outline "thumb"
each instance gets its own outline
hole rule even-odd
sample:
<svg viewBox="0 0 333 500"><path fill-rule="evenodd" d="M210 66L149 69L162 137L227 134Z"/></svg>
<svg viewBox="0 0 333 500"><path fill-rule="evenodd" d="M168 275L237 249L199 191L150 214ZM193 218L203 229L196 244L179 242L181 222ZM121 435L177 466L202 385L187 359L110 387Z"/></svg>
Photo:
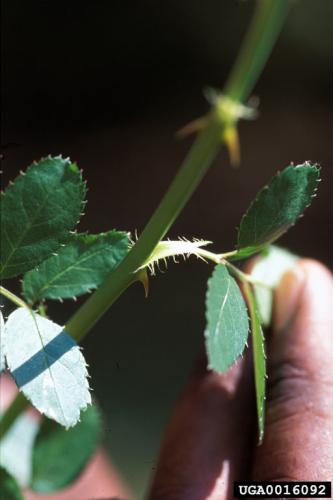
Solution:
<svg viewBox="0 0 333 500"><path fill-rule="evenodd" d="M266 423L264 444L256 450L253 475L258 480L326 480L333 477L333 279L331 273L319 263L308 260L301 260L293 270L284 276L275 296L274 325L272 334L268 341L268 377Z"/></svg>

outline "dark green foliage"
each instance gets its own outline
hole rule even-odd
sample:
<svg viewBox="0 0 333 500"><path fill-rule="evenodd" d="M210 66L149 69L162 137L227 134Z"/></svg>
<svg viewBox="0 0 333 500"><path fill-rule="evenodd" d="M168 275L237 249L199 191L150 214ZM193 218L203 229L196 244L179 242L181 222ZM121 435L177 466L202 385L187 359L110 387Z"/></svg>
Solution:
<svg viewBox="0 0 333 500"><path fill-rule="evenodd" d="M23 496L20 490L19 486L13 476L10 475L4 468L0 466L0 496L1 500L23 500Z"/></svg>
<svg viewBox="0 0 333 500"><path fill-rule="evenodd" d="M95 406L89 406L86 411L81 413L81 421L74 427L66 431L63 427L48 419L44 420L37 435L33 452L33 457L31 487L35 491L47 493L63 488L77 478L92 456L99 442L101 435L101 419L98 411Z"/></svg>
<svg viewBox="0 0 333 500"><path fill-rule="evenodd" d="M86 408L91 402L86 364L81 350L74 340L65 332L61 326L25 307L20 307L13 311L9 316L5 326L4 345L7 365L18 387L29 401L43 414L67 427L74 426L79 420L81 410Z"/></svg>
<svg viewBox="0 0 333 500"><path fill-rule="evenodd" d="M11 185L1 195L0 205L1 215L1 239L0 278L6 278L13 277L31 269L58 249L61 243L65 242L70 236L70 230L74 229L79 220L84 204L84 199L86 190L78 167L68 159L59 156L45 158L31 165L25 173L21 173Z"/></svg>
<svg viewBox="0 0 333 500"><path fill-rule="evenodd" d="M113 271L128 252L129 238L127 233L114 231L95 235L79 234L72 237L65 247L60 248L57 255L51 257L40 264L38 269L31 270L24 276L23 287L24 294L29 304L45 298L54 299L76 297L96 288Z"/></svg>
<svg viewBox="0 0 333 500"><path fill-rule="evenodd" d="M281 172L274 176L270 183L261 190L243 217L239 228L237 245L238 253L236 257L240 258L245 257L257 252L265 246L273 242L277 239L291 227L303 213L305 209L309 206L317 188L320 173L317 167L308 163L296 166L290 165Z"/></svg>

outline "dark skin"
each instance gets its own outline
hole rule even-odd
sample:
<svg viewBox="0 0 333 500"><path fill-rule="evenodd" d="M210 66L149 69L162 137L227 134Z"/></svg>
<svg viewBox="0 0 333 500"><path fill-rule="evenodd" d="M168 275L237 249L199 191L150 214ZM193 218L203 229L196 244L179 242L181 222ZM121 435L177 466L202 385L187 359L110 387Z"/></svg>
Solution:
<svg viewBox="0 0 333 500"><path fill-rule="evenodd" d="M152 487L151 500L218 500L232 498L232 480L250 478L257 480L329 480L333 478L333 279L331 273L319 263L305 260L299 263L293 272L285 275L276 293L273 330L268 337L268 386L265 437L262 446L257 447L253 441L255 425L252 417L254 396L249 389L251 363L245 357L223 376L202 371L192 378L191 385L176 408L163 445L157 474Z"/></svg>
<svg viewBox="0 0 333 500"><path fill-rule="evenodd" d="M192 375L175 409L166 432L150 494L149 500L223 500L232 498L232 483L234 479L319 481L332 480L333 476L333 277L327 269L315 261L301 260L293 270L284 276L275 296L274 318L272 332L267 336L269 377L264 443L256 447L256 424L251 359L248 351L226 374L220 375L206 371L204 358ZM86 500L96 498L131 498L104 456L99 453L73 487L53 496L44 496L27 493L27 500L45 499L54 500Z"/></svg>

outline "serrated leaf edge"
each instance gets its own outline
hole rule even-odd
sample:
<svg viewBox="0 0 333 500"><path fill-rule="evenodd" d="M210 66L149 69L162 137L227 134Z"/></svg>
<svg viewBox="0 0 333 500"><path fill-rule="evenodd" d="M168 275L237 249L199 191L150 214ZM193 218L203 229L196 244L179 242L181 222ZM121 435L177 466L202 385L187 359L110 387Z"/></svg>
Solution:
<svg viewBox="0 0 333 500"><path fill-rule="evenodd" d="M83 211L88 201L85 199L87 191L87 181L83 179L83 170L78 168L76 162L72 162L69 157L64 158L60 153L60 155L54 156L49 155L45 157L41 157L40 160L35 160L29 165L25 171L20 170L19 174L15 177L14 181L10 180L4 191L2 189L0 193L0 198L5 197L7 188L10 188L15 185L15 183L20 176L24 176L28 174L30 170L38 166L42 161L49 160L61 160L68 163L68 165L75 165L80 178L81 206L79 219L76 222L76 226L79 224L81 217L86 214ZM59 244L55 251L61 246L68 241L69 238L72 231L68 231L68 237L59 241ZM9 278L0 278L3 279L8 279L12 276L9 276ZM4 267L1 272L6 268ZM23 273L18 274L22 275ZM24 272L28 272L28 270Z"/></svg>
<svg viewBox="0 0 333 500"><path fill-rule="evenodd" d="M312 195L311 196L311 200L317 196L318 186L321 181L320 174L321 168L318 163L311 163L307 161L302 164L295 165L292 163L283 169L278 171L270 180L264 187L262 187L250 204L241 219L239 227L236 227L237 233L237 240L236 249L240 252L244 249L252 247L250 246L239 246L239 237L241 230L243 222L248 215L248 213L258 201L259 198L263 192L268 190L271 182L276 178L280 177L283 172L290 168L296 169L300 167L309 167L318 174L316 181L317 184ZM257 249L252 253L257 253L270 244L274 241L276 241L276 239L267 242L257 247ZM293 227L299 219L303 217L304 212L298 216L293 223L291 223L287 230ZM311 205L311 201L305 206L304 211Z"/></svg>
<svg viewBox="0 0 333 500"><path fill-rule="evenodd" d="M239 290L242 297L243 297L242 293L237 281L230 273L227 267L222 263L216 265L211 275L207 281L207 288L205 298L205 314L206 326L204 330L204 335L206 346L207 346L208 335L208 330L207 326L208 320L207 314L208 306L208 294L210 289L210 285L213 279L213 275L216 267L221 265L225 267L230 279L234 281ZM217 371L214 368L209 362L209 358L207 364L207 369L208 369L217 373L224 373L228 370L241 358L243 358L243 354L245 350L248 346L248 340L250 332L250 323L251 319L249 315L249 311L246 303L244 300L245 311L246 309L247 321L248 325L247 332L247 339L245 343L244 342L244 347L242 351L234 361L227 365L223 372Z"/></svg>
<svg viewBox="0 0 333 500"><path fill-rule="evenodd" d="M75 422L68 426L64 425L65 428L68 429L75 426L80 420L81 411L85 411L88 406L92 404L91 393L91 389L88 378L91 378L88 372L88 368L89 366L86 361L84 356L82 356L84 363L84 386L88 391L89 395L89 399L85 405L78 408L75 417ZM24 396L29 402L40 414L44 415L53 420L62 425L60 422L58 422L49 415L47 410L43 406L36 408L31 398L25 392L18 388L20 393L21 391ZM10 372L12 371L7 360L6 342L4 345L4 352L7 366ZM33 318L36 325L37 330L39 330L37 324L34 314L39 314L31 309L27 308L30 313L31 313ZM75 341L66 331L64 326L59 325L65 333L75 342ZM84 349L79 345L77 343L75 347L78 347L81 353ZM45 350L43 341L40 336L40 340L42 347L43 351ZM46 370L50 370L50 366L48 365ZM62 406L58 400L59 405L62 410ZM15 312L18 308L11 312ZM53 321L46 318L47 319L52 322ZM46 353L45 355L46 359L47 357Z"/></svg>

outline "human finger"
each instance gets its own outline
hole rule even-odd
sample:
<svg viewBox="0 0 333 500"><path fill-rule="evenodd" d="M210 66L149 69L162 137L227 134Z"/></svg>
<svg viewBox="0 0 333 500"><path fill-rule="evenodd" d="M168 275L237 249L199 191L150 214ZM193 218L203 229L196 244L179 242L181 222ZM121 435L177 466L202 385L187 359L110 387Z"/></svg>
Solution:
<svg viewBox="0 0 333 500"><path fill-rule="evenodd" d="M312 481L327 480L333 477L333 279L331 273L319 263L303 259L295 268L284 276L275 296L274 325L272 333L268 340L268 385L265 436L264 442L256 451L253 478L257 480L285 480Z"/></svg>
<svg viewBox="0 0 333 500"><path fill-rule="evenodd" d="M180 400L176 406L166 433L150 495L151 500L205 500L221 500L232 498L232 483L235 478L246 477L249 469L253 418L253 389L249 384L251 364L249 356L244 356L224 374L217 374L206 370L206 359L202 360L200 366L193 374Z"/></svg>

